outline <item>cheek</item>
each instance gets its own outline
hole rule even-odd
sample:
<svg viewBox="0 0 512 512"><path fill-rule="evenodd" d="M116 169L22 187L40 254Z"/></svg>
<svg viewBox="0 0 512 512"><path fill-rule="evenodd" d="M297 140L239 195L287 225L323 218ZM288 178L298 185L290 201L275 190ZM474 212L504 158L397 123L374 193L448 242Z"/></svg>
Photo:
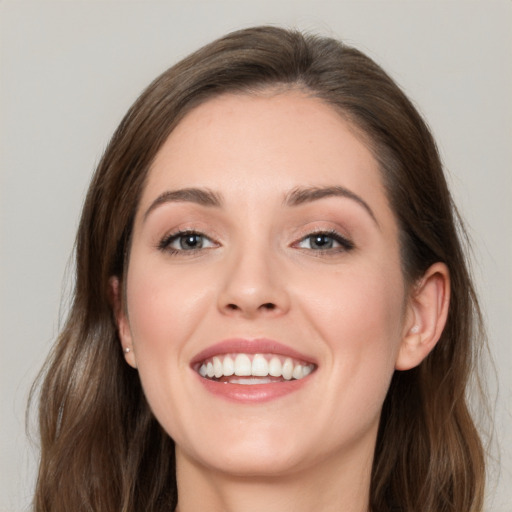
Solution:
<svg viewBox="0 0 512 512"><path fill-rule="evenodd" d="M188 361L184 354L188 341L193 335L203 310L198 283L182 282L177 275L172 276L159 265L151 264L150 258L145 258L146 265L132 264L127 280L128 314L137 368L144 392L152 411L171 436L175 434L176 418L181 417L183 399L180 395L181 386L189 371Z"/></svg>
<svg viewBox="0 0 512 512"><path fill-rule="evenodd" d="M353 343L362 350L369 345L382 345L381 340L398 341L401 330L404 298L404 290L400 270L386 269L379 265L375 266L365 265L359 268L343 270L335 274L316 274L314 281L304 283L304 289L295 293L299 297L304 297L310 306L312 318L318 318L317 325L325 332L325 336L338 346L340 350L352 348Z"/></svg>
<svg viewBox="0 0 512 512"><path fill-rule="evenodd" d="M185 369L181 356L184 346L184 342L190 335L194 328L194 322L191 316L194 309L192 300L186 300L186 292L190 291L190 287L180 287L178 283L174 283L155 265L149 261L147 265L133 265L130 269L127 282L128 314L137 368L144 390L152 409L163 407L167 410L171 405L166 394L174 388L174 382Z"/></svg>
<svg viewBox="0 0 512 512"><path fill-rule="evenodd" d="M404 291L402 285L402 277L400 272L385 272L381 266L369 268L362 268L356 272L341 273L335 278L327 276L321 281L317 279L316 283L319 287L314 300L308 302L309 306L303 305L311 323L315 326L320 337L327 346L330 357L327 363L336 379L339 387L351 387L354 391L355 402L353 406L358 408L357 400L368 400L379 406L384 398L391 377L393 373L397 354L400 347L403 315Z"/></svg>
<svg viewBox="0 0 512 512"><path fill-rule="evenodd" d="M203 310L204 298L206 292L199 279L194 279L193 273L185 280L176 272L170 273L164 266L150 263L146 265L140 265L131 272L128 277L128 313L135 346L138 355L149 355L149 351L158 357L158 352L171 349L179 350L182 343L188 338L195 328Z"/></svg>

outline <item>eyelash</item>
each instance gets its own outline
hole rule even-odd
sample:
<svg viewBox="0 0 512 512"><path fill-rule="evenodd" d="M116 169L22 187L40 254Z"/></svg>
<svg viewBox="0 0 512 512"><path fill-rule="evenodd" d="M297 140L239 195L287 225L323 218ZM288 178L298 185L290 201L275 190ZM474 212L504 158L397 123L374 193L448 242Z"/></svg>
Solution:
<svg viewBox="0 0 512 512"><path fill-rule="evenodd" d="M355 248L353 242L344 237L334 230L319 230L307 234L291 245L291 247L305 250L318 254L336 254L342 252L349 252ZM157 248L172 255L176 255L188 253L193 254L204 249L210 248L218 244L202 233L194 230L184 230L172 233L164 237L158 244ZM201 237L203 241L207 240L210 245L209 247L203 247L184 249L179 249L171 248L171 244L186 236L194 236ZM326 249L316 249L299 247L299 245L309 239L310 243L314 237L325 237L330 239L335 243L339 244L339 247L330 247Z"/></svg>
<svg viewBox="0 0 512 512"><path fill-rule="evenodd" d="M301 248L305 250L312 251L315 255L322 254L337 254L341 252L349 252L355 248L355 246L353 242L341 235L336 230L320 230L309 233L292 244L292 247L296 247L301 243L309 239L311 244L311 240L316 237L326 237L332 239L333 242L339 244L339 247L330 247L326 249Z"/></svg>
<svg viewBox="0 0 512 512"><path fill-rule="evenodd" d="M187 253L193 254L209 247L202 247L186 249L175 249L170 247L172 243L179 240L181 238L189 236L195 236L200 237L204 240L206 240L213 245L217 244L208 237L202 233L194 230L180 230L164 237L157 246L159 250L164 251L172 255L176 255L180 254Z"/></svg>

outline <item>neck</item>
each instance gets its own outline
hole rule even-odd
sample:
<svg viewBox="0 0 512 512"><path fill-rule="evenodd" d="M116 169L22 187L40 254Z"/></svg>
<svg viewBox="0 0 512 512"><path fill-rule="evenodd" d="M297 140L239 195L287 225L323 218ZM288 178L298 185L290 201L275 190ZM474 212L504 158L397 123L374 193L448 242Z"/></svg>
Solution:
<svg viewBox="0 0 512 512"><path fill-rule="evenodd" d="M367 512L369 508L369 495L372 455L363 463L354 464L353 460L341 465L339 459L324 462L321 467L315 466L300 472L295 472L284 475L258 476L235 476L200 466L177 449L177 477L179 502L176 512L196 512L201 509L210 512L281 512L285 511L306 512L313 510L320 512Z"/></svg>

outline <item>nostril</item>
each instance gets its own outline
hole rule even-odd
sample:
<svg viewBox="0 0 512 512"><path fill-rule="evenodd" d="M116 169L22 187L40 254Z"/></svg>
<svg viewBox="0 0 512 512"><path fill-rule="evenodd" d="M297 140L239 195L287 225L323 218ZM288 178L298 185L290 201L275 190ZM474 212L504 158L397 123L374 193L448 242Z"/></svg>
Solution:
<svg viewBox="0 0 512 512"><path fill-rule="evenodd" d="M236 312L244 312L248 313L249 312L256 313L256 311L263 312L272 312L277 311L278 307L275 303L267 302L260 305L254 309L250 306L244 307L246 306L241 306L235 303L228 303L224 305L225 311Z"/></svg>

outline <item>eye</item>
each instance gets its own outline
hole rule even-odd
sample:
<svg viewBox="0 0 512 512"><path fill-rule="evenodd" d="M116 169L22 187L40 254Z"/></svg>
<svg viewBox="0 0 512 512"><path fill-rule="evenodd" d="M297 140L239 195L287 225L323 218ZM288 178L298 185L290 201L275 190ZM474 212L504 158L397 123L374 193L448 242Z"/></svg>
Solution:
<svg viewBox="0 0 512 512"><path fill-rule="evenodd" d="M179 231L181 232L171 234L163 239L158 246L159 249L173 253L184 252L190 252L208 248L215 247L217 244L203 234L195 231Z"/></svg>
<svg viewBox="0 0 512 512"><path fill-rule="evenodd" d="M298 248L316 251L328 251L333 252L348 251L354 248L354 244L336 232L317 232L308 235L294 244Z"/></svg>

